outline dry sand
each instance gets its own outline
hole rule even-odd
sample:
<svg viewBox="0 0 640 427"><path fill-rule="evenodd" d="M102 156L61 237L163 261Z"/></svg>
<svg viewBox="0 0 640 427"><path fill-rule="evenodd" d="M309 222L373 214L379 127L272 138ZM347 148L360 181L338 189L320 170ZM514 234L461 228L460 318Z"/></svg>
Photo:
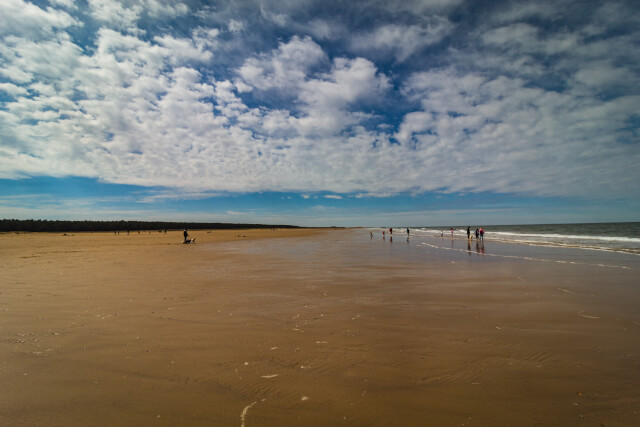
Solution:
<svg viewBox="0 0 640 427"><path fill-rule="evenodd" d="M189 233L198 240L196 245L180 245L181 231L121 234L2 234L0 238L0 425L23 426L119 425L268 426L297 425L406 426L626 426L640 425L640 295L635 268L616 268L471 256L399 242L372 240L364 230L262 230L196 231Z"/></svg>

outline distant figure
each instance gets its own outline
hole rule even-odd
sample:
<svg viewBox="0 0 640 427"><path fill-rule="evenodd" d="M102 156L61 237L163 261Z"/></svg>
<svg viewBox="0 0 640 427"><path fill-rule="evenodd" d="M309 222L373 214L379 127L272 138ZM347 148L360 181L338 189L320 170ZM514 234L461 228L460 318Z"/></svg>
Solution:
<svg viewBox="0 0 640 427"><path fill-rule="evenodd" d="M373 234L371 230L370 232L370 239L374 238L373 237Z"/></svg>
<svg viewBox="0 0 640 427"><path fill-rule="evenodd" d="M183 242L185 244L195 243L196 238L189 238L188 232L186 228L185 229L183 232L184 239Z"/></svg>
<svg viewBox="0 0 640 427"><path fill-rule="evenodd" d="M441 237L443 237L443 232L441 229Z"/></svg>
<svg viewBox="0 0 640 427"><path fill-rule="evenodd" d="M479 237L479 230L477 227L475 230L475 235L477 241Z"/></svg>
<svg viewBox="0 0 640 427"><path fill-rule="evenodd" d="M406 229L407 235L409 238L410 232L409 228Z"/></svg>
<svg viewBox="0 0 640 427"><path fill-rule="evenodd" d="M484 240L484 231L482 227L480 229L480 236L481 240Z"/></svg>
<svg viewBox="0 0 640 427"><path fill-rule="evenodd" d="M471 236L470 235L470 226L468 226L467 230L467 234L468 240L469 240Z"/></svg>
<svg viewBox="0 0 640 427"><path fill-rule="evenodd" d="M450 232L451 230L451 236L453 239L454 235L454 231L452 227L451 228Z"/></svg>
<svg viewBox="0 0 640 427"><path fill-rule="evenodd" d="M393 231L392 227L391 229L390 227L389 230L390 235L392 235Z"/></svg>

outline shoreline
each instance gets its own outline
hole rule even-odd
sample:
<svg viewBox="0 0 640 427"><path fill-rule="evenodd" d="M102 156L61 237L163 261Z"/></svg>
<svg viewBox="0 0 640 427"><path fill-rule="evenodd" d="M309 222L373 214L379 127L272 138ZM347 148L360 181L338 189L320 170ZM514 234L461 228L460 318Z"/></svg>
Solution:
<svg viewBox="0 0 640 427"><path fill-rule="evenodd" d="M370 239L367 229L314 230L194 232L196 245L181 245L182 232L121 235L0 235L0 315L2 319L0 338L4 392L0 392L0 423L16 425L136 425L153 423L159 425L425 425L632 425L638 422L640 367L640 291L635 287L637 263L625 264L629 269L540 261L544 257L571 261L583 255L574 251L486 244L485 254L469 253L456 241L426 247L418 241ZM530 259L513 259L487 255L511 255L513 251Z"/></svg>

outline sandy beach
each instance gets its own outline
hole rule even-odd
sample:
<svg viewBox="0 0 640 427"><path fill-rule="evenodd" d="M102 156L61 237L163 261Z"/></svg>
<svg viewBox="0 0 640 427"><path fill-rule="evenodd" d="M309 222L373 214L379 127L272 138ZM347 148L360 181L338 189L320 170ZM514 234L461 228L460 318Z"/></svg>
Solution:
<svg viewBox="0 0 640 427"><path fill-rule="evenodd" d="M637 256L552 248L520 247L487 243L480 249L467 245L466 239L390 240L363 229L333 230L190 230L197 244L182 245L182 231L130 233L0 234L0 425L23 426L119 425L196 426L426 426L627 426L640 424L640 296Z"/></svg>

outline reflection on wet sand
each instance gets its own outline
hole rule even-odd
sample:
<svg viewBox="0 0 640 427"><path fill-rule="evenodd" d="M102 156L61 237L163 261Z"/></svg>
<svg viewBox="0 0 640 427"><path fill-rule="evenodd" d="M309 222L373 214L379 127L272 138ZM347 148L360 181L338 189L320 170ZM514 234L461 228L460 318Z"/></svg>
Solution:
<svg viewBox="0 0 640 427"><path fill-rule="evenodd" d="M196 245L178 245L179 236L133 236L79 235L68 237L48 235L0 236L2 329L0 339L4 388L0 392L0 425L99 425L241 425L248 426L311 425L601 425L635 425L637 420L640 344L639 292L634 269L552 262L546 252L526 259L508 259L492 246L487 256L468 256L471 246L455 248L440 239L391 246L356 229L269 239L251 231L227 239L214 232L209 242L201 235ZM484 254L481 241L474 252Z"/></svg>

